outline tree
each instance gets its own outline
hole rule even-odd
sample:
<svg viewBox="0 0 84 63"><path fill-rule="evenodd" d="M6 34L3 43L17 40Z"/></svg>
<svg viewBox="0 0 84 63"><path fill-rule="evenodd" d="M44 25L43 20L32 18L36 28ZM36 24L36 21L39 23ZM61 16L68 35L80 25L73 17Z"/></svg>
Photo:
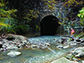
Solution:
<svg viewBox="0 0 84 63"><path fill-rule="evenodd" d="M11 26L8 22L10 21L7 22L7 20L13 18L10 16L15 15L14 13L18 10L11 9L11 11L10 9L9 11L5 5L8 3L4 2L4 0L1 0L0 3L0 29L4 28L4 27L8 28L6 27Z"/></svg>
<svg viewBox="0 0 84 63"><path fill-rule="evenodd" d="M26 33L34 31L35 31L38 25L37 19L39 12L38 10L37 12L37 8L41 6L40 5L41 0L7 0L5 1L10 3L11 4L7 4L7 7L10 9L17 9L18 11L16 14L17 17L13 17L14 19L14 21L12 23L14 24L13 28L17 33L18 34ZM37 26L36 27L36 25L37 25ZM32 30L33 31L31 31L31 30Z"/></svg>
<svg viewBox="0 0 84 63"><path fill-rule="evenodd" d="M80 17L81 18L80 23L84 28L84 6L79 12L78 17Z"/></svg>

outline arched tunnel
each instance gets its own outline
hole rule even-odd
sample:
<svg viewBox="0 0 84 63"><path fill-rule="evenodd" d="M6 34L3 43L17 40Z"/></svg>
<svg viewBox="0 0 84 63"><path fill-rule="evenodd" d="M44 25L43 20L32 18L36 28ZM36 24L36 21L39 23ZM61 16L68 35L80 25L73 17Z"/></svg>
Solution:
<svg viewBox="0 0 84 63"><path fill-rule="evenodd" d="M41 34L40 32L41 36L44 35L55 35L58 27L60 26L58 23L59 19L56 17L52 15L47 15L49 16L44 17L41 22L40 24L41 30Z"/></svg>

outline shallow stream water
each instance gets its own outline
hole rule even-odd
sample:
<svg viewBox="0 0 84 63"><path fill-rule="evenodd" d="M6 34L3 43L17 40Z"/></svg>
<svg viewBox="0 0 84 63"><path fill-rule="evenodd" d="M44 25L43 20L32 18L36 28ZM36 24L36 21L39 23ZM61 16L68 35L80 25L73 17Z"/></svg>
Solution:
<svg viewBox="0 0 84 63"><path fill-rule="evenodd" d="M21 56L13 57L14 58L7 56L7 53L10 51L6 51L2 53L0 53L0 63L47 63L47 62L51 63L49 62L60 57L64 55L67 55L65 54L74 48L64 49L56 49L56 45L60 45L56 43L58 40L62 38L63 37L55 36L41 36L39 37L32 37L28 39L30 43L34 44L38 44L45 43L47 42L51 44L51 46L49 47L46 48L48 49L36 49L34 50L30 49L26 49L18 50L23 54L19 55Z"/></svg>

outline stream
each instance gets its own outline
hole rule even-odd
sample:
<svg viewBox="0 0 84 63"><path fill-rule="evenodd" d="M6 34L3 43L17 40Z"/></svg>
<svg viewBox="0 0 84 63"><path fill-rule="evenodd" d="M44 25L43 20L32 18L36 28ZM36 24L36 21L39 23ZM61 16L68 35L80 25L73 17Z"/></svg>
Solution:
<svg viewBox="0 0 84 63"><path fill-rule="evenodd" d="M55 59L64 56L62 55L66 55L66 53L67 53L74 48L74 47L66 49L57 49L56 46L60 44L55 43L58 41L58 40L62 38L63 37L55 36L41 36L39 37L32 37L28 39L30 43L37 44L37 45L43 43L47 43L45 42L52 44L48 47L46 46L45 45L46 49L33 49L35 50L31 49L26 49L18 50L23 54L19 55L21 56L13 57L14 58L7 56L7 53L10 51L8 50L0 53L0 63L46 63L51 61Z"/></svg>

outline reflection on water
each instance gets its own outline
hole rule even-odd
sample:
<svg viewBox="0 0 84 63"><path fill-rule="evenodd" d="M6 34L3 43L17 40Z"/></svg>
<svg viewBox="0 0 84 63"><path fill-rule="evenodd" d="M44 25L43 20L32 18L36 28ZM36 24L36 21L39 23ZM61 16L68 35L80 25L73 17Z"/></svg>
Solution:
<svg viewBox="0 0 84 63"><path fill-rule="evenodd" d="M0 63L44 63L57 58L62 56L62 55L66 54L70 49L66 49L62 50L64 49L60 50L57 50L56 47L56 41L62 37L54 36L42 36L40 37L33 37L28 39L29 41L29 42L37 44L49 42L51 44L53 44L49 47L46 48L48 49L45 49L41 50L43 49L30 50L31 49L20 50L21 53L22 51L22 55L12 58L8 56L7 57L7 53L10 51L8 51L1 53L0 54ZM52 40L55 39L57 40ZM65 53L65 52L66 52L66 53Z"/></svg>

